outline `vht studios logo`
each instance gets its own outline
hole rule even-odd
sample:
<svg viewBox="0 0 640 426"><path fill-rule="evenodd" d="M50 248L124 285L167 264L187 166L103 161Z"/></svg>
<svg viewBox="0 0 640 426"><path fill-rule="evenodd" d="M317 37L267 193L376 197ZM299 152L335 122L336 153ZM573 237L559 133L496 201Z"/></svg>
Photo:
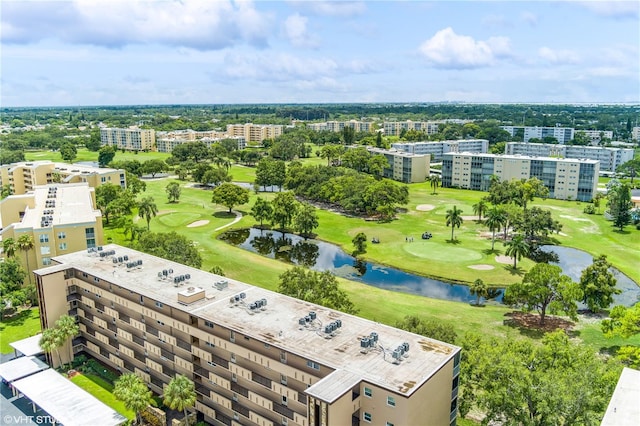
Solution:
<svg viewBox="0 0 640 426"><path fill-rule="evenodd" d="M46 415L39 415L35 416L25 415L6 415L2 417L4 425L23 424L33 424L31 423L40 424L54 424L55 419L53 417Z"/></svg>

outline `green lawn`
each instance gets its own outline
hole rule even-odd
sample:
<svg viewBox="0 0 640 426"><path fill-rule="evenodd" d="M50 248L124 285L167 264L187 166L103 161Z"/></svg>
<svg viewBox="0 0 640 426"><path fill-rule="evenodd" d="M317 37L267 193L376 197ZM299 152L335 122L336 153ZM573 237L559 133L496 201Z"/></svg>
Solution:
<svg viewBox="0 0 640 426"><path fill-rule="evenodd" d="M78 374L73 377L70 380L77 385L113 409L129 419L133 419L135 417L135 413L125 407L124 403L116 399L112 394L113 386L101 378L90 374Z"/></svg>
<svg viewBox="0 0 640 426"><path fill-rule="evenodd" d="M151 159L160 159L165 160L169 158L171 154L156 152L141 152L137 153L128 151L124 152L118 151L114 157L114 161L137 160L141 162ZM48 160L59 162L64 162L59 151L46 151L25 151L25 158L27 161ZM98 161L98 152L94 152L90 151L85 148L78 148L76 157L72 162L91 161Z"/></svg>
<svg viewBox="0 0 640 426"><path fill-rule="evenodd" d="M39 317L39 308L32 308L30 309L21 311L13 317L5 319L0 322L0 353L4 354L13 352L13 348L9 345L14 342L37 334L41 331L41 327Z"/></svg>

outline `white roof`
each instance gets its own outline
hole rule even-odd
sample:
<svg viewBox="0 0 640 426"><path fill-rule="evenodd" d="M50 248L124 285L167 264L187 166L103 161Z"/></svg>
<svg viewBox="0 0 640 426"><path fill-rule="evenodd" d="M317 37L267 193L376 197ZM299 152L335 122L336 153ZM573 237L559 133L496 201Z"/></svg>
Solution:
<svg viewBox="0 0 640 426"><path fill-rule="evenodd" d="M606 412L602 421L601 426L637 426L640 418L640 371L628 368L624 368L622 372L609 404Z"/></svg>
<svg viewBox="0 0 640 426"><path fill-rule="evenodd" d="M26 356L31 356L40 354L44 352L39 344L42 334L40 333L36 335L9 344L15 350Z"/></svg>
<svg viewBox="0 0 640 426"><path fill-rule="evenodd" d="M80 425L105 426L118 426L127 420L126 418L52 369L48 369L41 372L11 383L17 390L55 419L66 426Z"/></svg>
<svg viewBox="0 0 640 426"><path fill-rule="evenodd" d="M12 382L47 369L50 367L48 365L39 359L33 356L26 357L20 357L4 363L0 364L0 377L7 382Z"/></svg>

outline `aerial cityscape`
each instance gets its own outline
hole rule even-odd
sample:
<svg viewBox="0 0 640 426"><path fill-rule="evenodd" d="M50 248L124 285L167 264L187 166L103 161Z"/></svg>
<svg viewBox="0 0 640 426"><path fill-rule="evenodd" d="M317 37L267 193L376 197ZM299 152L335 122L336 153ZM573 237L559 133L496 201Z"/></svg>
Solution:
<svg viewBox="0 0 640 426"><path fill-rule="evenodd" d="M0 425L258 425L262 426L637 425L640 414L640 101L640 32L640 3L633 1L548 2L180 1L2 1L0 37L2 62L0 106Z"/></svg>

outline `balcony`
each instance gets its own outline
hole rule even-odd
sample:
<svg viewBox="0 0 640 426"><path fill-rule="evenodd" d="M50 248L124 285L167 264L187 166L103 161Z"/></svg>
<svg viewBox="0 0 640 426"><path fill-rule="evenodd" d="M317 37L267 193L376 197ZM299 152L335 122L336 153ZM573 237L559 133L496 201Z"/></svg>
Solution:
<svg viewBox="0 0 640 426"><path fill-rule="evenodd" d="M151 383L161 389L163 389L163 386L164 382L152 376L150 382L151 380Z"/></svg>
<svg viewBox="0 0 640 426"><path fill-rule="evenodd" d="M176 339L176 345L180 348L189 352L191 352L191 345L187 342L183 341L179 339Z"/></svg>
<svg viewBox="0 0 640 426"><path fill-rule="evenodd" d="M169 361L174 362L174 355L170 352L166 350L161 348L161 358L162 358Z"/></svg>
<svg viewBox="0 0 640 426"><path fill-rule="evenodd" d="M273 411L277 413L285 416L292 420L294 419L294 414L293 410L289 409L289 408L283 405L275 403L273 403Z"/></svg>
<svg viewBox="0 0 640 426"><path fill-rule="evenodd" d="M68 295L67 296L66 298L67 302L77 301L80 301L82 296L77 293L73 293Z"/></svg>
<svg viewBox="0 0 640 426"><path fill-rule="evenodd" d="M232 424L232 419L228 417L221 413L219 412L221 411L216 410L216 417L215 415L216 420L217 420L227 426L231 426Z"/></svg>
<svg viewBox="0 0 640 426"><path fill-rule="evenodd" d="M301 392L298 392L298 399L297 397L298 402L299 402L306 405L307 403L307 396Z"/></svg>
<svg viewBox="0 0 640 426"><path fill-rule="evenodd" d="M124 322L128 324L130 323L130 317L122 313L119 313L119 319Z"/></svg>
<svg viewBox="0 0 640 426"><path fill-rule="evenodd" d="M195 389L196 393L198 393L204 396L209 397L211 392L208 388L201 384L196 384Z"/></svg>
<svg viewBox="0 0 640 426"><path fill-rule="evenodd" d="M109 330L114 333L118 332L117 331L117 327L112 322L108 322L107 325L108 330Z"/></svg>
<svg viewBox="0 0 640 426"><path fill-rule="evenodd" d="M249 418L250 414L248 409L237 402L233 401L232 404L232 410L242 415L247 418Z"/></svg>
<svg viewBox="0 0 640 426"><path fill-rule="evenodd" d="M193 370L195 374L205 378L208 379L209 377L209 371L205 369L202 367L197 367Z"/></svg>
<svg viewBox="0 0 640 426"><path fill-rule="evenodd" d="M230 363L226 360L214 354L212 354L212 362L227 369L228 369L228 365Z"/></svg>
<svg viewBox="0 0 640 426"><path fill-rule="evenodd" d="M253 381L262 385L270 389L271 389L271 385L272 381L269 379L254 372L252 374L252 379Z"/></svg>
<svg viewBox="0 0 640 426"><path fill-rule="evenodd" d="M144 347L144 340L141 338L135 335L132 335L132 338L133 342L142 347Z"/></svg>
<svg viewBox="0 0 640 426"><path fill-rule="evenodd" d="M159 330L147 324L146 327L146 332L153 335L153 336L157 337L159 336L158 331Z"/></svg>
<svg viewBox="0 0 640 426"><path fill-rule="evenodd" d="M241 395L247 398L249 398L249 390L239 385L235 382L231 382L231 390L236 393Z"/></svg>
<svg viewBox="0 0 640 426"><path fill-rule="evenodd" d="M146 358L144 355L134 351L134 358L144 364L146 363Z"/></svg>
<svg viewBox="0 0 640 426"><path fill-rule="evenodd" d="M84 337L80 336L76 337L72 340L72 345L75 346L82 345L86 345L86 340Z"/></svg>

